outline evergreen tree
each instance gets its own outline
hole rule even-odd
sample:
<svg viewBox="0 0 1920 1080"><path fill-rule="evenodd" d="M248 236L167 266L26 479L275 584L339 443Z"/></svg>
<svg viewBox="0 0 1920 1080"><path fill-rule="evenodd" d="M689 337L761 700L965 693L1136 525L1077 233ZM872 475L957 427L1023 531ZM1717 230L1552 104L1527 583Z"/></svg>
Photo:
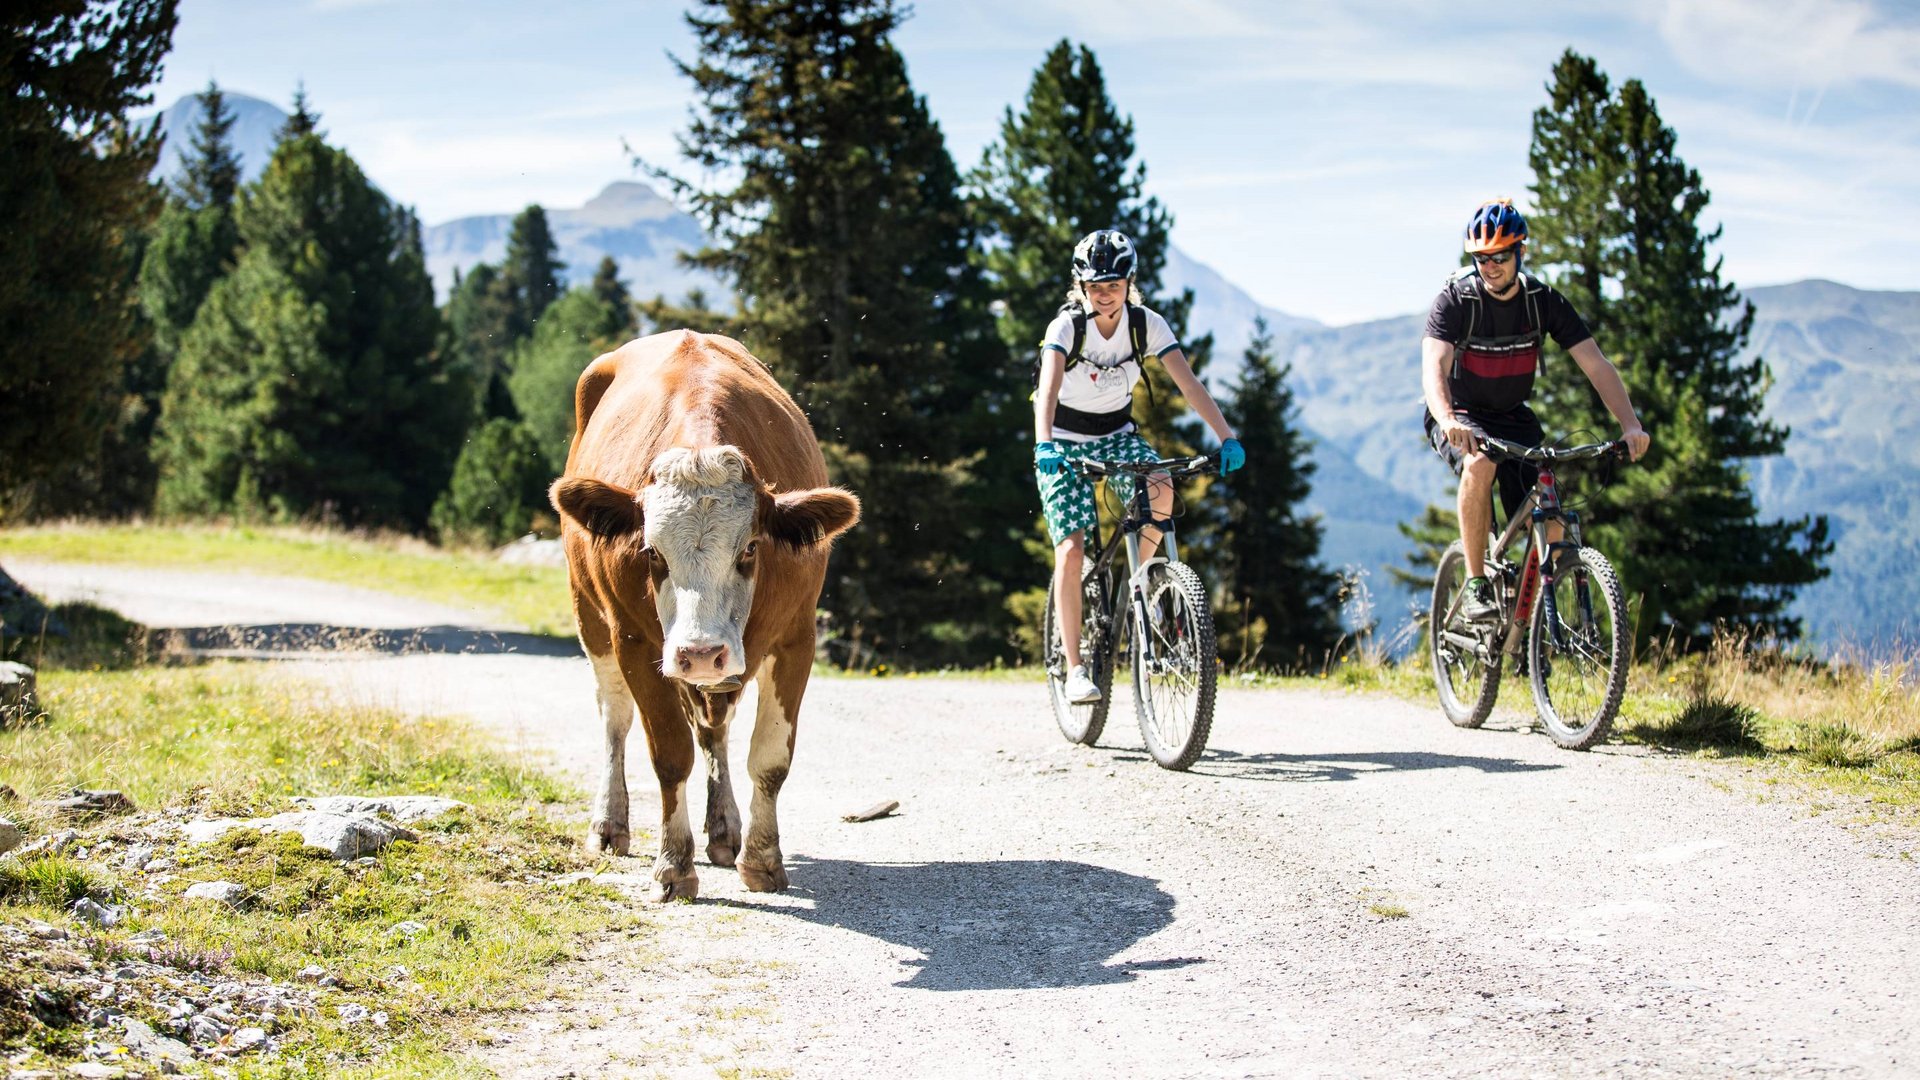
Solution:
<svg viewBox="0 0 1920 1080"><path fill-rule="evenodd" d="M184 156L182 176L177 184L177 197L188 206L196 209L209 206L231 206L242 176L242 166L232 144L230 134L235 118L216 82L210 80L207 88L200 96L202 118L192 137L189 152Z"/></svg>
<svg viewBox="0 0 1920 1080"><path fill-rule="evenodd" d="M860 493L865 506L862 524L837 542L823 603L860 650L872 645L891 663L972 662L1005 648L1010 624L1000 605L1001 582L976 570L971 559L1008 542L1005 534L986 535L971 505L974 464L985 451L954 418L967 416L982 386L998 378L993 331L968 253L974 244L943 137L907 78L904 62L888 38L901 17L891 0L798 0L773 6L741 0L705 0L688 19L700 47L696 61L679 63L696 88L695 117L680 141L683 153L706 174L732 177L731 186L706 191L663 176L693 207L717 242L693 261L730 279L742 301L738 332L809 414L835 480Z"/></svg>
<svg viewBox="0 0 1920 1080"><path fill-rule="evenodd" d="M310 133L281 141L261 180L244 191L235 209L242 246L235 271L217 283L184 339L169 380L158 440L162 472L158 503L163 511L267 513L277 517L335 517L352 524L419 526L445 486L460 437L470 420L472 393L434 349L440 333L415 218L372 187L350 157Z"/></svg>
<svg viewBox="0 0 1920 1080"><path fill-rule="evenodd" d="M1288 383L1291 367L1276 363L1271 335L1264 318L1256 318L1253 338L1246 349L1239 386L1222 410L1242 441L1260 448L1259 465L1217 479L1209 496L1225 518L1219 591L1226 599L1219 610L1221 654L1231 662L1298 669L1320 662L1340 639L1339 608L1340 579L1318 561L1322 530L1319 520L1300 513L1316 467L1310 459L1310 443L1299 427L1293 391Z"/></svg>
<svg viewBox="0 0 1920 1080"><path fill-rule="evenodd" d="M160 149L157 122L139 131L128 126L127 112L152 100L144 91L157 77L177 22L175 0L122 0L119 4L81 0L18 0L0 14L0 193L0 520L40 510L62 510L65 485L44 484L56 473L98 458L102 433L112 428L123 403L122 370L144 348L133 287L139 237L160 207L159 191L146 180Z"/></svg>
<svg viewBox="0 0 1920 1080"><path fill-rule="evenodd" d="M314 135L323 139L326 134L318 129L319 118L318 113L312 110L302 81L297 84L292 104L293 111L277 133L277 142L282 142L308 135Z"/></svg>
<svg viewBox="0 0 1920 1080"><path fill-rule="evenodd" d="M610 341L615 345L622 344L636 336L638 332L636 307L625 285L619 279L619 266L612 256L606 255L600 263L590 286L592 292L602 305L607 314L606 321L596 329L596 337L601 340Z"/></svg>
<svg viewBox="0 0 1920 1080"><path fill-rule="evenodd" d="M510 297L500 283L499 267L481 262L463 277L457 275L445 311L450 353L476 394L477 415L484 418L519 418L506 386L507 356L514 343L509 330Z"/></svg>
<svg viewBox="0 0 1920 1080"><path fill-rule="evenodd" d="M497 286L508 300L508 334L512 344L527 340L537 322L564 290L564 264L557 259L557 246L551 234L543 207L531 204L515 218L511 227L506 256Z"/></svg>
<svg viewBox="0 0 1920 1080"><path fill-rule="evenodd" d="M1825 517L1761 523L1744 462L1784 452L1788 431L1762 415L1769 372L1763 360L1736 363L1753 323L1753 307L1720 275L1721 261L1709 251L1720 231L1702 232L1699 220L1710 199L1699 175L1676 154L1676 135L1662 121L1644 86L1634 79L1613 92L1593 61L1569 50L1555 67L1549 105L1537 111L1530 160L1536 175L1532 254L1581 309L1599 341L1620 369L1654 445L1638 467L1622 471L1618 484L1590 492L1585 511L1589 537L1613 557L1628 594L1639 602L1640 636L1671 636L1683 646L1704 646L1718 624L1795 639L1801 624L1785 612L1799 589L1824 577L1830 545ZM1588 384L1576 372L1546 380L1539 411L1550 433L1610 433L1613 424Z"/></svg>
<svg viewBox="0 0 1920 1080"><path fill-rule="evenodd" d="M457 460L446 492L435 502L430 521L442 544L499 545L527 533L545 507L547 488L554 475L532 434L524 424L497 417L478 425Z"/></svg>

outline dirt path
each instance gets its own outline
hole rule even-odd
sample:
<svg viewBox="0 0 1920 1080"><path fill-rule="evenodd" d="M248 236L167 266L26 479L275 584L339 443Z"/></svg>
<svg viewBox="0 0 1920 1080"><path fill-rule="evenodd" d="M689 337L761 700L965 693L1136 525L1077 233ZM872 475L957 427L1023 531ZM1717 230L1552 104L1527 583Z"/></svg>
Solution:
<svg viewBox="0 0 1920 1080"><path fill-rule="evenodd" d="M775 897L744 892L733 872L700 865L702 901L658 911L658 934L616 944L562 977L570 996L527 1017L479 1057L505 1076L711 1076L728 1069L798 1076L1535 1076L1914 1075L1920 1068L1920 879L1911 839L1859 828L1778 799L1738 767L1612 749L1570 755L1512 720L1478 732L1453 730L1434 710L1384 698L1293 692L1223 692L1210 753L1186 776L1162 772L1140 751L1125 690L1101 748L1071 748L1056 734L1039 688L999 681L815 679L781 816L793 890ZM303 658L289 669L380 705L473 716L514 747L586 778L600 752L586 664L577 658L497 653ZM902 801L898 817L851 825L839 817L887 797ZM635 763L635 824L652 820L655 803ZM8 564L32 588L49 580L45 567Z"/></svg>

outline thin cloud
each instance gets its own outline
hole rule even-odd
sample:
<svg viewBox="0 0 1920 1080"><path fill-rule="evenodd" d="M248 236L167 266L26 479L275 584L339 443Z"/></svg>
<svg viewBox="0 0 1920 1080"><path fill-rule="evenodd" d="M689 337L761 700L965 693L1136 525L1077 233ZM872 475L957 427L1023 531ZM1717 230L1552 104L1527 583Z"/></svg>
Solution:
<svg viewBox="0 0 1920 1080"><path fill-rule="evenodd" d="M1784 84L1809 87L1816 104L1824 86L1877 80L1911 88L1920 87L1920 28L1897 22L1864 0L1662 0L1646 9L1675 58L1700 78L1772 89ZM1812 115L1811 105L1801 121Z"/></svg>

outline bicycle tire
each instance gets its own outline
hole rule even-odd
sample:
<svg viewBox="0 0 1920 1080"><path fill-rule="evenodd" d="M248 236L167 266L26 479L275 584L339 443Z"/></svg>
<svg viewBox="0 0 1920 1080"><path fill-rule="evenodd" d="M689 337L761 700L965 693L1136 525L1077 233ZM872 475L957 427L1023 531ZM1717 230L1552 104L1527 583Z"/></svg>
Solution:
<svg viewBox="0 0 1920 1080"><path fill-rule="evenodd" d="M1428 629L1430 659L1442 712L1455 727L1478 728L1487 720L1496 702L1502 673L1501 657L1496 653L1489 663L1444 637L1444 622L1467 578L1463 543L1455 539L1443 553L1437 565L1430 606ZM1496 631L1488 636L1495 643L1503 636ZM1456 620L1456 627L1468 625Z"/></svg>
<svg viewBox="0 0 1920 1080"><path fill-rule="evenodd" d="M1217 686L1217 645L1207 592L1197 573L1182 562L1157 563L1148 573L1146 604L1151 626L1134 628L1136 640L1131 650L1136 714L1148 752L1161 767L1174 771L1186 771L1202 755L1211 730ZM1159 656L1157 670L1149 670L1143 639L1153 633Z"/></svg>
<svg viewBox="0 0 1920 1080"><path fill-rule="evenodd" d="M1607 559L1595 549L1583 547L1562 557L1550 598L1544 588L1533 610L1527 645L1529 676L1537 711L1552 740L1565 749L1586 750L1607 738L1622 700L1630 658L1623 603L1617 576Z"/></svg>
<svg viewBox="0 0 1920 1080"><path fill-rule="evenodd" d="M1060 645L1061 638L1054 584L1049 586L1043 629L1043 654L1048 677L1049 696L1056 721L1063 735L1071 742L1092 746L1102 733L1110 710L1114 669L1114 652L1110 639L1110 619L1106 621L1108 587L1106 574L1096 574L1083 581L1082 623L1080 643L1081 658L1101 695L1094 703L1076 704L1067 700L1063 689L1068 669Z"/></svg>

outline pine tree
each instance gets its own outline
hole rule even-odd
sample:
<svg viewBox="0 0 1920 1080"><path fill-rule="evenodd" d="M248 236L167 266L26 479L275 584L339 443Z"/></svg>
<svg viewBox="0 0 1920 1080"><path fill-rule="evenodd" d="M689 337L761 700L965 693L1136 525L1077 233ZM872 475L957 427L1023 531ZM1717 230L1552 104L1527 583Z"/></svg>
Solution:
<svg viewBox="0 0 1920 1080"><path fill-rule="evenodd" d="M177 21L175 0L124 0L120 2L18 0L0 16L0 247L0 520L40 510L62 510L66 484L46 484L55 474L97 459L103 432L111 428L123 403L122 370L144 347L133 287L139 237L160 207L159 191L146 179L160 150L157 122L138 131L127 124L128 111L152 101L144 91L158 76Z"/></svg>
<svg viewBox="0 0 1920 1080"><path fill-rule="evenodd" d="M308 135L314 135L324 139L326 133L318 130L319 116L311 107L302 81L297 84L292 104L294 109L277 133L277 142L282 142Z"/></svg>
<svg viewBox="0 0 1920 1080"><path fill-rule="evenodd" d="M235 271L217 283L184 339L171 374L157 442L163 469L158 501L163 512L258 512L284 518L332 516L351 524L419 527L448 480L454 451L471 418L472 393L434 348L441 332L422 255L417 218L375 190L349 156L309 133L281 141L261 180L244 191L235 209L242 246Z"/></svg>
<svg viewBox="0 0 1920 1080"><path fill-rule="evenodd" d="M1530 220L1534 258L1575 302L1628 385L1653 444L1649 455L1611 487L1590 491L1585 513L1589 537L1613 557L1629 596L1637 599L1640 636L1672 636L1681 646L1702 647L1719 624L1793 640L1801 626L1786 610L1799 589L1824 577L1830 545L1825 517L1761 523L1743 462L1784 452L1789 432L1762 415L1769 374L1764 360L1736 363L1751 328L1753 309L1721 275L1721 261L1709 251L1721 233L1702 231L1699 220L1710 199L1699 175L1676 154L1676 134L1665 126L1643 85L1632 79L1613 92L1593 61L1569 50L1555 67L1548 106L1536 111L1532 160L1538 209ZM1549 379L1539 410L1549 432L1611 433L1614 425L1576 370Z"/></svg>
<svg viewBox="0 0 1920 1080"><path fill-rule="evenodd" d="M481 262L463 277L457 275L444 314L448 329L448 350L476 394L477 417L517 419L518 415L506 386L507 356L515 343L509 331L511 299L500 283L499 267Z"/></svg>
<svg viewBox="0 0 1920 1080"><path fill-rule="evenodd" d="M1318 561L1322 530L1318 517L1303 516L1301 506L1311 490L1310 442L1299 427L1293 392L1288 382L1291 367L1276 362L1271 335L1264 318L1256 318L1253 337L1246 350L1239 386L1222 410L1242 440L1260 449L1258 465L1220 477L1208 495L1225 519L1218 590L1227 602L1218 606L1221 653L1231 663L1298 669L1320 663L1339 640L1340 578Z"/></svg>
<svg viewBox="0 0 1920 1080"><path fill-rule="evenodd" d="M511 227L506 256L497 286L508 300L507 333L512 344L526 340L548 308L564 291L564 263L557 259L557 246L551 234L543 207L531 204L515 218Z"/></svg>
<svg viewBox="0 0 1920 1080"><path fill-rule="evenodd" d="M967 415L998 351L968 253L974 242L942 135L909 83L904 62L888 38L901 17L891 0L801 0L772 6L742 0L707 0L688 18L699 45L698 58L679 67L696 85L695 117L680 141L684 156L704 173L735 178L726 188L706 190L663 176L691 204L717 243L693 261L730 279L743 302L737 325L745 344L770 366L813 421L834 480L859 492L865 503L862 524L837 543L823 600L845 635L895 663L967 662L1003 650L1009 625L1000 603L1001 582L974 569L971 556L1009 540L985 534L968 501L981 445L969 445L953 417Z"/></svg>
<svg viewBox="0 0 1920 1080"><path fill-rule="evenodd" d="M619 266L612 256L607 255L602 258L590 286L592 293L600 302L606 313L606 319L595 331L595 338L617 345L622 344L636 336L638 331L636 310L632 297L619 277Z"/></svg>
<svg viewBox="0 0 1920 1080"><path fill-rule="evenodd" d="M189 152L184 156L182 176L177 184L177 196L185 205L196 209L209 206L231 206L242 175L241 163L232 145L230 134L236 119L216 82L210 80L207 88L200 96L202 118L192 137Z"/></svg>

